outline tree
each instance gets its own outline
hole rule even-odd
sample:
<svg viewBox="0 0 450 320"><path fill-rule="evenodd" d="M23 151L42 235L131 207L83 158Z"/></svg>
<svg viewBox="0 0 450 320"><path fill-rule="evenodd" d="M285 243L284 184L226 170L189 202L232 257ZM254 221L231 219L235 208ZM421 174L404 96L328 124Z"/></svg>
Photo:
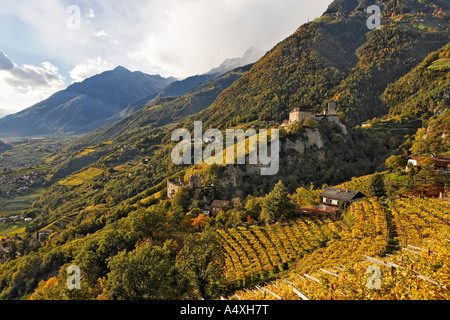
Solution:
<svg viewBox="0 0 450 320"><path fill-rule="evenodd" d="M108 265L111 271L108 275L104 290L107 297L115 300L119 299L130 300L167 300L182 299L186 298L189 291L189 281L176 267L176 256L172 240L167 240L163 247L144 244L141 245L131 252L123 251L113 258L111 260Z"/></svg>
<svg viewBox="0 0 450 320"><path fill-rule="evenodd" d="M249 215L252 219L256 220L258 219L261 213L262 209L262 203L261 198L258 198L251 195L248 195L246 200L245 209L245 218L246 220Z"/></svg>
<svg viewBox="0 0 450 320"><path fill-rule="evenodd" d="M422 164L418 173L416 176L416 180L417 184L425 187L442 186L444 185L444 177L440 174L439 170L434 168L434 164L435 164L434 160L430 159L425 159Z"/></svg>
<svg viewBox="0 0 450 320"><path fill-rule="evenodd" d="M387 159L385 163L385 166L389 169L397 173L399 173L406 167L407 163L406 159L402 158L404 157L400 155L399 156L393 155Z"/></svg>
<svg viewBox="0 0 450 320"><path fill-rule="evenodd" d="M279 220L287 220L292 218L295 212L295 207L290 198L287 189L280 180L275 186L273 190L265 197L262 208L261 216L262 220L268 223L273 223Z"/></svg>
<svg viewBox="0 0 450 320"><path fill-rule="evenodd" d="M214 298L221 294L220 289L224 287L223 265L224 257L222 257L222 252L221 245L214 230L208 229L201 234L193 234L188 236L185 240L182 249L176 258L178 262L177 267L183 275L184 274L190 280L190 284L192 291L197 293L197 298Z"/></svg>
<svg viewBox="0 0 450 320"><path fill-rule="evenodd" d="M171 212L172 221L177 228L178 230L180 226L180 224L186 216L185 212L184 212L182 207L179 205L175 205L177 206L172 205Z"/></svg>
<svg viewBox="0 0 450 320"><path fill-rule="evenodd" d="M225 229L231 228L232 227L240 222L236 217L238 213L236 209L229 210L225 210L221 209L217 215L214 220L215 224L215 226Z"/></svg>
<svg viewBox="0 0 450 320"><path fill-rule="evenodd" d="M197 227L199 231L209 225L211 218L210 218L206 216L202 213L203 214L197 215L199 216L192 220L192 225L194 228Z"/></svg>
<svg viewBox="0 0 450 320"><path fill-rule="evenodd" d="M377 173L377 174L372 175L369 180L369 187L368 185L369 196L376 197L382 197L386 196L386 189L384 180L384 176L381 174Z"/></svg>
<svg viewBox="0 0 450 320"><path fill-rule="evenodd" d="M187 212L189 208L190 200L189 188L186 186L179 188L176 193L175 193L171 203L172 207L173 208L178 206L182 208L184 212Z"/></svg>
<svg viewBox="0 0 450 320"><path fill-rule="evenodd" d="M312 182L309 187L303 187L297 188L296 192L293 196L293 198L296 203L299 207L311 206L320 204L321 200L320 196L321 190L317 189L314 188L314 184Z"/></svg>

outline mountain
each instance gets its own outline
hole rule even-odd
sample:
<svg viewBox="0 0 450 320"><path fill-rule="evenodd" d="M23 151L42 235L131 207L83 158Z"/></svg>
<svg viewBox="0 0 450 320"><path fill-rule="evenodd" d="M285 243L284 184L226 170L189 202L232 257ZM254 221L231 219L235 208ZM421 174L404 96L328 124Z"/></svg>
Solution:
<svg viewBox="0 0 450 320"><path fill-rule="evenodd" d="M363 3L367 5L376 2L368 1L341 0L333 3L329 8L339 7L337 15L330 9L321 17L299 28L294 34L278 44L256 63L252 70L220 96L214 104L203 113L202 119L208 123L217 123L224 127L231 120L235 123L257 120L282 120L288 118L288 112L297 107L320 113L333 98L337 103L337 109L349 125L353 126L372 118L386 115L389 111L383 103L381 96L388 85L398 80L416 66L431 52L440 48L447 43L450 36L448 17L442 14L443 10L449 6L445 3L440 7L440 1L430 2L437 8L428 15L406 14L383 17L381 30L368 30L366 22L370 15L360 10ZM399 8L403 1L382 1L394 11L414 11ZM410 0L415 4L421 7L419 2Z"/></svg>
<svg viewBox="0 0 450 320"><path fill-rule="evenodd" d="M221 74L217 73L210 73L212 74L198 75L188 77L182 80L176 81L170 84L162 90L157 96L157 98L160 98L172 96L181 96L187 93L197 86L210 80L217 78Z"/></svg>
<svg viewBox="0 0 450 320"><path fill-rule="evenodd" d="M415 139L411 147L411 153L414 155L428 155L432 154L437 155L450 155L450 109L446 108L440 115L432 116L424 123L424 127L419 129L415 135Z"/></svg>
<svg viewBox="0 0 450 320"><path fill-rule="evenodd" d="M11 112L6 111L8 110L0 109L0 119L4 117L10 113Z"/></svg>
<svg viewBox="0 0 450 320"><path fill-rule="evenodd" d="M45 135L62 135L86 133L93 129L92 124L120 112L131 103L150 95L158 92L175 80L171 78L164 78L158 75L150 75L140 72L132 72L122 67L117 68L87 79L80 83L71 84L67 89L56 93L47 99L18 113L0 119L0 137L15 137Z"/></svg>
<svg viewBox="0 0 450 320"><path fill-rule="evenodd" d="M239 67L254 63L260 59L265 53L265 52L258 48L252 47L246 51L242 57L238 58L230 58L225 60L219 67L211 69L207 74L221 74Z"/></svg>
<svg viewBox="0 0 450 320"><path fill-rule="evenodd" d="M174 96L149 100L146 98L139 102L130 105L130 107L135 108L135 112L130 111L130 114L117 122L97 129L78 139L69 145L71 149L78 149L93 143L99 143L117 138L123 135L138 131L142 132L151 128L157 128L181 120L190 115L195 114L209 107L215 100L217 96L248 72L252 65L248 65L228 72L214 79L199 84L186 94L179 97ZM122 113L131 110L127 108Z"/></svg>

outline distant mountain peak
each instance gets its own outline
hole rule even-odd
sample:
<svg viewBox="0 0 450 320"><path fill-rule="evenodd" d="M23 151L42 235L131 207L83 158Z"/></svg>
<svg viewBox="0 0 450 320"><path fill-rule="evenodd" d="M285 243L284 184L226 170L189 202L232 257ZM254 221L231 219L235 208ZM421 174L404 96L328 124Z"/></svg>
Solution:
<svg viewBox="0 0 450 320"><path fill-rule="evenodd" d="M123 72L123 71L127 72L131 72L131 71L124 67L120 65L116 67L113 71L119 72Z"/></svg>
<svg viewBox="0 0 450 320"><path fill-rule="evenodd" d="M151 75L140 72L132 72L122 66L118 66L113 70L106 71L71 85L67 89L57 92L50 97L16 114L0 119L0 137L13 137L47 135L60 135L85 133L96 128L92 126L120 112L130 104L152 94L155 94L174 81L157 75Z"/></svg>
<svg viewBox="0 0 450 320"><path fill-rule="evenodd" d="M226 59L219 67L212 69L205 74L222 74L232 70L249 64L254 63L260 59L265 53L264 51L257 47L252 47L247 50L242 57L238 58L234 58Z"/></svg>

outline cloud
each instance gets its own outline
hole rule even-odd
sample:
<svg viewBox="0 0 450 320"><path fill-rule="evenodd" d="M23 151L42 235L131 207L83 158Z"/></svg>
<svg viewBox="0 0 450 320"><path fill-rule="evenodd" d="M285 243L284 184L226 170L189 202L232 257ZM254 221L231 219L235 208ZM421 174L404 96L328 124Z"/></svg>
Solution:
<svg viewBox="0 0 450 320"><path fill-rule="evenodd" d="M95 14L93 9L91 8L89 8L88 11L89 12L84 15L88 18L95 18Z"/></svg>
<svg viewBox="0 0 450 320"><path fill-rule="evenodd" d="M140 41L127 46L128 62L139 61L140 65L149 69L157 67L163 69L163 74L182 77L204 72L218 66L227 58L241 57L249 47L258 47L265 51L271 49L278 43L293 33L304 23L321 15L332 0L282 0L278 1L268 0L218 0L214 1L206 0L165 0L162 10L156 11L155 16L144 18L153 12L150 3L137 14L143 18L137 18L135 22L140 27L126 28L128 30L145 30L140 35ZM109 32L122 43L128 43L126 37L117 30L118 35Z"/></svg>
<svg viewBox="0 0 450 320"><path fill-rule="evenodd" d="M70 73L71 78L76 82L80 82L99 73L113 69L116 65L107 61L103 60L100 56L95 59L90 59L85 63L76 65Z"/></svg>
<svg viewBox="0 0 450 320"><path fill-rule="evenodd" d="M41 46L38 51L43 52L51 59L60 59L72 69L74 65L84 64L86 60L98 56L117 65L153 74L159 73L165 76L187 77L194 74L206 72L219 65L227 58L241 57L245 51L251 47L258 47L264 50L268 50L294 32L300 25L321 15L333 0L214 0L135 0L131 1L113 0L76 0L77 5L81 8L80 30L67 30L66 25L67 15L66 11L69 1L47 0L42 4L36 1L24 0L7 2L1 9L7 14L18 17L29 29L28 36L34 40L36 45Z"/></svg>
<svg viewBox="0 0 450 320"><path fill-rule="evenodd" d="M42 62L40 66L28 65L19 66L10 60L4 52L0 51L0 86L2 90L0 97L0 109L11 111L18 111L17 109L22 109L30 106L48 97L54 93L65 88L65 78L58 73L58 68L49 62Z"/></svg>
<svg viewBox="0 0 450 320"><path fill-rule="evenodd" d="M94 32L94 36L100 39L104 39L108 37L108 34L103 30L101 30L99 31L95 33Z"/></svg>
<svg viewBox="0 0 450 320"><path fill-rule="evenodd" d="M152 74L182 78L205 72L220 65L225 59L240 57L251 47L258 47L266 51L290 35L305 22L320 16L326 9L332 0L174 0L94 0L1 1L2 5L0 27L1 48L6 52L19 52L19 56L13 59L21 59L23 72L17 71L14 76L10 73L9 86L22 77L26 78L25 86L33 82L42 87L59 81L49 65L40 64L41 61L50 61L59 66L59 73L76 81L81 81L88 77L116 66L121 65L133 71L137 70ZM67 29L67 7L74 3L80 7L80 29ZM0 74L6 69L13 69L9 58L0 52ZM5 83L3 74L1 84Z"/></svg>

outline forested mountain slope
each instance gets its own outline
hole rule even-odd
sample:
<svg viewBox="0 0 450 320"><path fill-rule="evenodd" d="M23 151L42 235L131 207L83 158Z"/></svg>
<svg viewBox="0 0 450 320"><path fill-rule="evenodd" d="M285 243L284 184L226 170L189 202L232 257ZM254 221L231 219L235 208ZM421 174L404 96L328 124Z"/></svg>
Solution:
<svg viewBox="0 0 450 320"><path fill-rule="evenodd" d="M442 48L432 53L414 69L396 82L389 85L383 94L382 98L385 104L389 109L390 116L396 116L400 115L406 118L426 118L436 114L441 114L444 109L450 107L450 42Z"/></svg>
<svg viewBox="0 0 450 320"><path fill-rule="evenodd" d="M257 62L249 73L218 97L214 105L203 113L203 119L209 123L218 123L222 126L255 120L286 119L289 111L296 107L317 111L322 110L330 99L336 99L338 108L351 126L373 118L385 115L389 111L382 102L381 96L388 84L397 80L419 64L429 53L440 48L446 44L450 38L448 15L439 14L449 5L437 3L430 6L437 9L422 17L424 22L404 22L400 16L392 16L383 12L382 26L381 30L369 30L366 25L368 14L360 10L373 1L361 1L361 5L357 6L357 1L335 1L322 17L301 27L291 36L276 46ZM390 8L388 12L414 12L414 10L399 9L405 4L401 1L394 5L394 1L386 1L386 8ZM336 5L345 6L346 10L332 10ZM222 117L221 110L227 110L228 117ZM419 1L410 1L417 5Z"/></svg>

